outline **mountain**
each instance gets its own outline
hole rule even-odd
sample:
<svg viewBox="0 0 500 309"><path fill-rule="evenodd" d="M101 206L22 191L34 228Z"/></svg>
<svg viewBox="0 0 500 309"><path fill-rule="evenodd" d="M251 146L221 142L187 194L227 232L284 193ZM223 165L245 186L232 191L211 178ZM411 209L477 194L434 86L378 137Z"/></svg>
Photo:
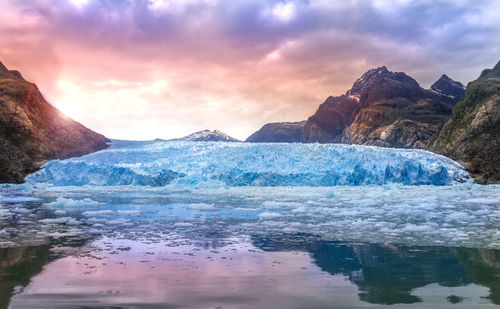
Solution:
<svg viewBox="0 0 500 309"><path fill-rule="evenodd" d="M218 130L211 131L209 130L202 130L183 137L181 138L174 139L172 140L181 141L212 141L233 142L240 142L240 141Z"/></svg>
<svg viewBox="0 0 500 309"><path fill-rule="evenodd" d="M456 99L460 100L464 96L465 92L465 86L461 83L453 80L444 74L431 86L430 90L438 94L444 95L449 97L455 100Z"/></svg>
<svg viewBox="0 0 500 309"><path fill-rule="evenodd" d="M414 79L402 72L392 72L383 66L368 71L355 81L351 89L343 95L335 97L329 97L307 121L302 132L302 141L327 143L334 142L392 147L415 148L425 148L432 137L452 113L452 109L461 97L459 88L461 84L443 76L433 85L435 89L428 90L421 87Z"/></svg>
<svg viewBox="0 0 500 309"><path fill-rule="evenodd" d="M26 81L18 71L8 70L0 61L0 182L7 182L22 183L26 175L35 171L46 161L51 159L78 156L99 150L107 147L108 139L66 116L46 101L35 84Z"/></svg>
<svg viewBox="0 0 500 309"><path fill-rule="evenodd" d="M302 121L300 122L282 122L270 123L266 124L247 138L244 142L289 142L287 143L301 142L302 135L302 131L306 122Z"/></svg>
<svg viewBox="0 0 500 309"><path fill-rule="evenodd" d="M428 149L447 156L462 163L478 183L500 183L500 60L493 69L487 69L482 72L478 79L468 84L464 97L455 107L453 114L429 145Z"/></svg>
<svg viewBox="0 0 500 309"><path fill-rule="evenodd" d="M315 114L307 120L302 133L302 142L338 143L341 142L347 124L351 123L355 114L359 111L360 107L359 100L359 96L346 94L341 96L335 97L329 96L319 107Z"/></svg>

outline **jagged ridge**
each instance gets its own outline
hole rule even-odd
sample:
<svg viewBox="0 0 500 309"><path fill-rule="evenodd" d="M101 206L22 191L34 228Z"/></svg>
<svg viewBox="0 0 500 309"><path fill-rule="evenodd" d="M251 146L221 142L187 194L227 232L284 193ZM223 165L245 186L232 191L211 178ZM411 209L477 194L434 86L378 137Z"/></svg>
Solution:
<svg viewBox="0 0 500 309"><path fill-rule="evenodd" d="M482 72L479 78L468 85L463 99L457 104L451 117L429 145L430 150L440 153L463 163L479 183L500 183L500 60L493 69L487 69Z"/></svg>
<svg viewBox="0 0 500 309"><path fill-rule="evenodd" d="M368 71L355 81L351 89L341 96L328 98L318 109L316 113L307 120L302 137L302 142L337 142L392 147L415 148L424 148L452 112L453 107L461 96L455 91L462 85L443 77L434 85L435 90L425 90L412 78L401 72L391 72L384 66Z"/></svg>

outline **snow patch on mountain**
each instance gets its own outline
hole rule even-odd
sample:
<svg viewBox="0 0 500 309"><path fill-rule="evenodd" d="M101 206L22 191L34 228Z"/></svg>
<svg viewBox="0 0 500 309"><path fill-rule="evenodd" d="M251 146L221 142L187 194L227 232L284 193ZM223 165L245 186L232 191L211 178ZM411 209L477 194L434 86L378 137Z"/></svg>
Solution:
<svg viewBox="0 0 500 309"><path fill-rule="evenodd" d="M175 139L173 140L176 141L213 141L234 142L238 142L240 141L218 130L203 130L191 134L181 138Z"/></svg>

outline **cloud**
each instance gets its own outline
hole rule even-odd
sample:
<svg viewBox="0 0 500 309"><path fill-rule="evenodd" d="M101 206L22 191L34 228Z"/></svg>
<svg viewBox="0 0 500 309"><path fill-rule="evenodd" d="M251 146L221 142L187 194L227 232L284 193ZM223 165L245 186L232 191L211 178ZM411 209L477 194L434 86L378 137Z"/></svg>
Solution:
<svg viewBox="0 0 500 309"><path fill-rule="evenodd" d="M295 4L292 2L280 2L275 5L272 10L272 16L277 19L283 22L288 22L292 20L295 15Z"/></svg>
<svg viewBox="0 0 500 309"><path fill-rule="evenodd" d="M79 121L98 131L115 138L136 138L175 137L205 128L220 129L239 138L244 138L265 123L272 121L295 121L306 119L328 95L337 95L348 89L354 80L371 67L386 65L392 70L405 72L414 77L424 86L428 86L443 73L465 83L477 77L481 70L497 62L500 51L500 24L500 3L496 1L343 1L309 0L285 1L244 0L240 1L220 0L100 0L70 1L28 0L20 2L11 0L0 2L3 17L0 23L0 60L10 67L20 69L25 76L38 84L53 104L74 113Z"/></svg>

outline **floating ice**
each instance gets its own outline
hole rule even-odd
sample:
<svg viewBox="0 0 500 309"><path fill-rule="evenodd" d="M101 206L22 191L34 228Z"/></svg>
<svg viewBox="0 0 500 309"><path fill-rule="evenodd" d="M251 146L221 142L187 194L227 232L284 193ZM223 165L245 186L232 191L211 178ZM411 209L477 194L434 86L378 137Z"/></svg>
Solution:
<svg viewBox="0 0 500 309"><path fill-rule="evenodd" d="M100 216L111 216L115 215L115 212L111 210L99 210L97 211L86 211L81 214L85 216L87 217Z"/></svg>
<svg viewBox="0 0 500 309"><path fill-rule="evenodd" d="M117 213L118 215L123 216L130 216L139 217L143 215L141 211L139 210L118 210Z"/></svg>
<svg viewBox="0 0 500 309"><path fill-rule="evenodd" d="M206 187L235 186L324 186L347 185L378 185L392 183L411 185L446 185L469 176L459 164L445 157L421 150L394 149L354 145L330 144L273 144L243 143L189 142L133 142L115 141L112 146L108 149L82 157L65 160L54 160L47 163L42 170L28 177L27 181L32 184L41 182L59 186L79 186L83 185L104 186L128 185L145 186L164 186L170 184L175 186L190 187Z"/></svg>
<svg viewBox="0 0 500 309"><path fill-rule="evenodd" d="M99 205L99 203L89 198L86 198L81 200L77 200L60 197L59 196L56 200L56 201L49 203L44 204L49 207L95 207Z"/></svg>
<svg viewBox="0 0 500 309"><path fill-rule="evenodd" d="M34 201L38 201L39 199L32 197L21 196L18 196L14 197L1 197L1 201L9 203L18 203Z"/></svg>
<svg viewBox="0 0 500 309"><path fill-rule="evenodd" d="M458 184L454 180L468 179L468 175L459 164L444 157L424 151L330 144L266 144L171 142L116 142L108 149L78 158L51 161L40 171L28 177L26 184L0 187L0 196L8 198L0 204L0 246L42 243L55 238L62 242L75 236L83 240L100 235L129 239L144 237L150 242L172 235L202 235L218 241L234 236L288 235L295 240L312 236L327 240L416 245L439 245L487 248L500 248L500 186L481 186L470 183Z"/></svg>
<svg viewBox="0 0 500 309"><path fill-rule="evenodd" d="M193 203L186 206L187 209L189 209L203 211L207 211L214 210L215 208L213 204L201 203Z"/></svg>
<svg viewBox="0 0 500 309"><path fill-rule="evenodd" d="M291 234L290 238L298 241L311 235L327 240L379 243L389 243L424 246L433 245L459 246L500 249L500 185L489 185L461 184L450 186L407 186L390 184L381 186L291 187L228 187L184 190L167 187L99 186L64 187L23 185L14 188L22 192L25 188L41 201L36 204L28 202L24 208L32 211L12 212L22 208L15 204L8 209L0 208L2 215L0 222L0 243L7 241L19 244L43 243L47 237L78 235L85 238L94 235L108 235L129 239L144 237L149 241L161 239L173 232L183 235L204 235L220 241L228 237L246 235L278 235ZM100 207L46 207L47 202L54 201L54 196L63 195L67 200L84 201L89 198L98 203Z"/></svg>

